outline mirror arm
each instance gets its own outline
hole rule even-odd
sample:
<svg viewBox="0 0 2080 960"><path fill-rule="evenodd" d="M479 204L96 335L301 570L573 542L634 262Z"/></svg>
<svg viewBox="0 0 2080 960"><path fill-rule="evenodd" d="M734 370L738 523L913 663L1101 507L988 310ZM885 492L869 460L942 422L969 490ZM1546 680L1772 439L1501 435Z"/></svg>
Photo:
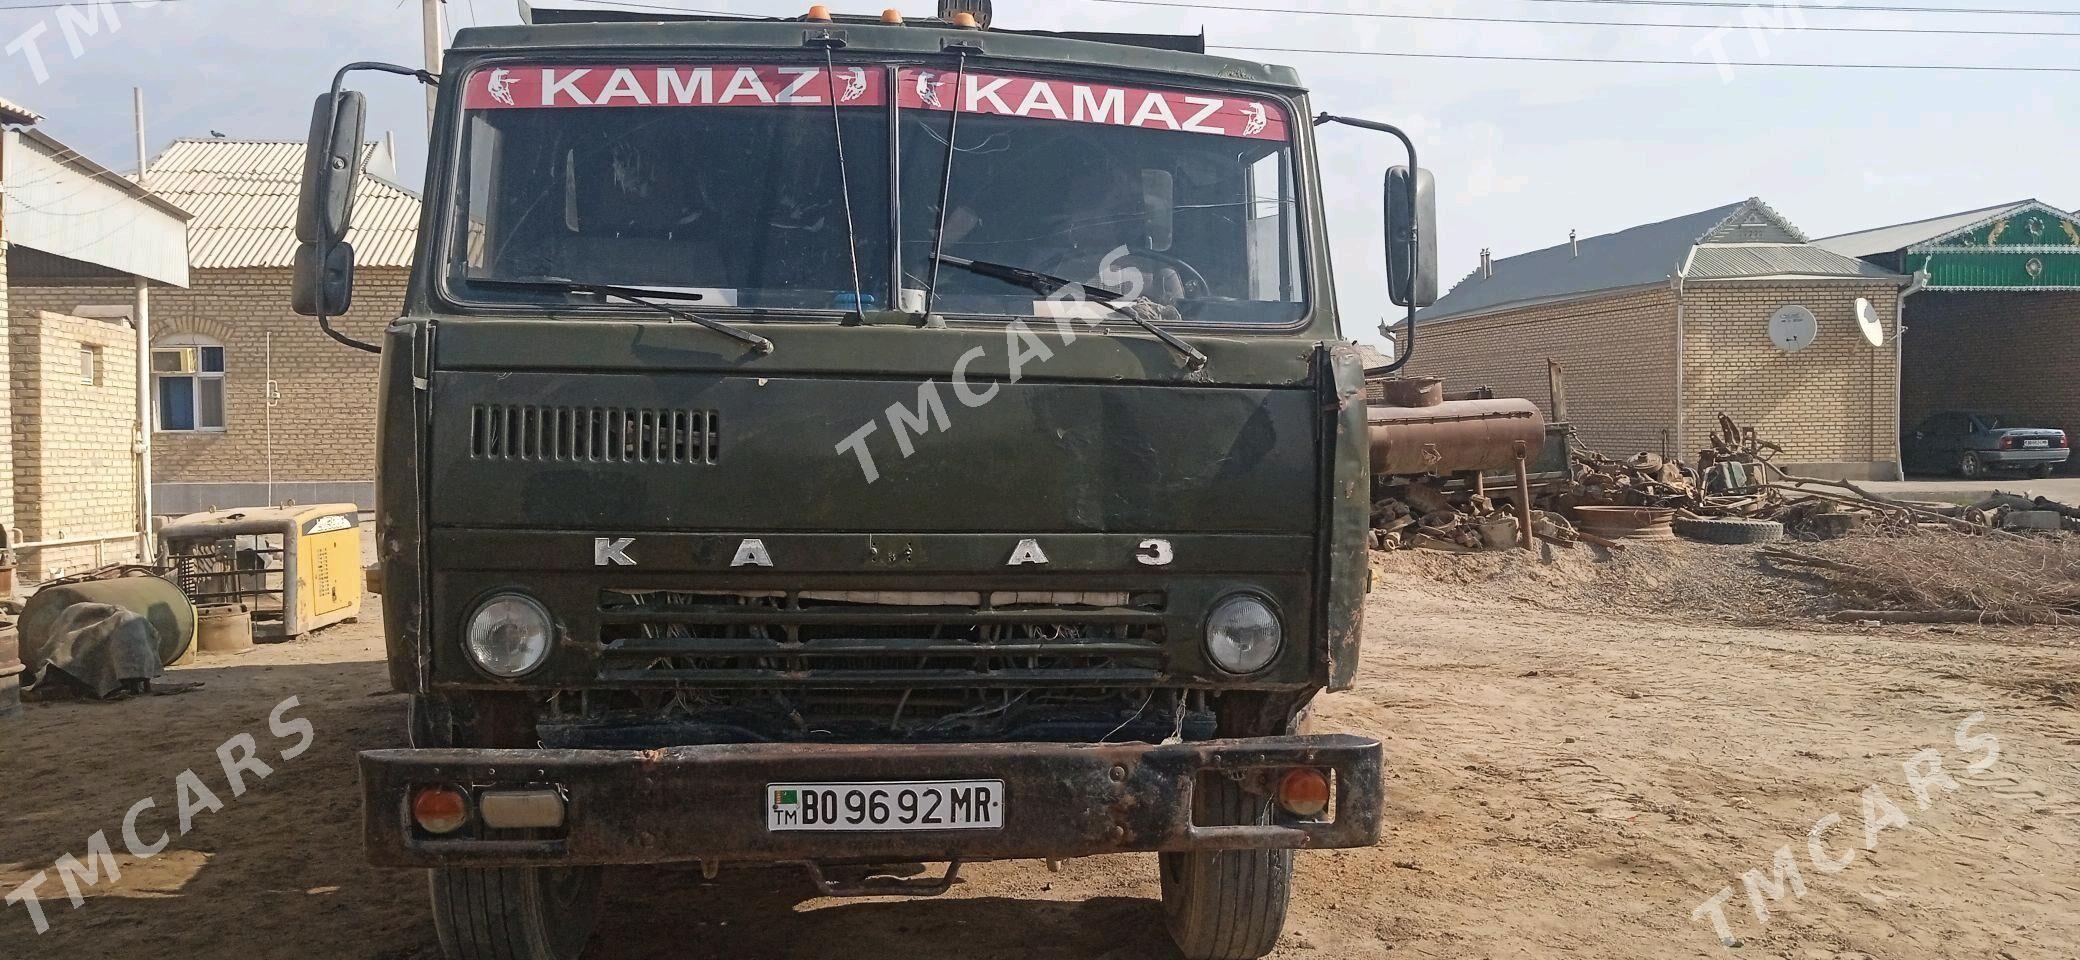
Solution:
<svg viewBox="0 0 2080 960"><path fill-rule="evenodd" d="M346 64L336 72L330 88L331 119L328 124L328 143L338 129L338 103L348 74L362 69L414 77L424 85L439 86L439 76L423 69L417 69L381 62L363 61ZM348 347L370 353L381 353L381 347L341 333L332 326L331 318L321 313L315 318L320 329L328 338ZM330 243L321 236L317 244L317 261L321 270L329 261Z"/></svg>
<svg viewBox="0 0 2080 960"><path fill-rule="evenodd" d="M1313 118L1313 126L1337 123L1392 135L1403 144L1408 158L1408 165L1411 171L1419 171L1416 147L1406 133L1394 125L1357 118L1335 115L1324 112ZM1405 321L1408 333L1406 348L1387 366L1366 370L1368 375L1390 374L1399 371L1412 359L1416 343L1417 308L1412 302L1408 307ZM1415 262L1420 246L1420 224L1415 224L1410 231L1408 246L1411 263ZM1389 330L1383 322L1380 332L1391 341Z"/></svg>

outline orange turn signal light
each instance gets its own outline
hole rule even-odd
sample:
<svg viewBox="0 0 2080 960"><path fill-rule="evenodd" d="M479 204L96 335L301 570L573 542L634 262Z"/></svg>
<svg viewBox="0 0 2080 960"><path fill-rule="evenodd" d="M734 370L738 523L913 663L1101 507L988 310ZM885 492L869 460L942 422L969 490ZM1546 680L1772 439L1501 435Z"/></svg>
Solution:
<svg viewBox="0 0 2080 960"><path fill-rule="evenodd" d="M811 5L803 20L818 22L830 22L832 18L827 6L822 4Z"/></svg>
<svg viewBox="0 0 2080 960"><path fill-rule="evenodd" d="M1311 768L1298 768L1287 772L1277 785L1276 800L1282 808L1293 815L1305 818L1317 817L1327 810L1331 799L1331 785L1327 774L1320 770Z"/></svg>
<svg viewBox="0 0 2080 960"><path fill-rule="evenodd" d="M966 11L959 11L952 14L951 22L954 27L962 29L978 29L979 26L973 14Z"/></svg>
<svg viewBox="0 0 2080 960"><path fill-rule="evenodd" d="M447 786L422 787L412 795L412 815L419 827L430 833L442 835L453 833L468 823L468 801L461 791Z"/></svg>
<svg viewBox="0 0 2080 960"><path fill-rule="evenodd" d="M902 24L904 20L902 13L897 8L886 8L881 15L881 22L890 25Z"/></svg>

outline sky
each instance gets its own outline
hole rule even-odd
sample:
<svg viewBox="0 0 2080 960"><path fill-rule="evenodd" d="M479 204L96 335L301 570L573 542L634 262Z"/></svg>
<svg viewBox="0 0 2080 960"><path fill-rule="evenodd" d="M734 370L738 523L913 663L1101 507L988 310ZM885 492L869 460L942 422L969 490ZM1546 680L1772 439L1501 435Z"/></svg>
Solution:
<svg viewBox="0 0 2080 960"><path fill-rule="evenodd" d="M1394 122L1410 132L1437 182L1441 271L1446 289L1473 270L1483 246L1501 257L1645 223L1759 196L1814 238L2033 197L2070 210L2080 206L2080 186L2071 175L2080 140L2080 72L1810 69L1785 64L1856 63L2073 67L2080 39L2080 0L1766 0L1752 7L1572 0L1195 0L1182 5L1116 0L995 0L999 26L1193 34L1204 28L1210 44L1348 51L1340 54L1220 49L1214 53L1295 66L1310 89L1312 109ZM419 0L164 0L49 9L41 0L0 0L0 96L44 114L43 130L113 169L136 168L130 91L145 90L149 148L156 154L177 137L303 139L312 101L347 60L388 60L417 66L421 57ZM1391 139L1343 127L1321 131L1322 175L1344 334L1376 343L1378 320L1400 314L1384 298L1380 175L1403 157ZM396 132L402 181L415 186L424 174L424 97L408 80L364 73L371 133ZM446 0L449 27L518 22L514 0ZM808 4L755 0L645 0L640 5L791 16ZM1380 56L1366 53L1705 61L1705 65L1522 62ZM1861 5L2074 11L2057 15L1890 13L1836 9ZM871 13L891 3L918 17L932 14L929 0L831 2L838 12ZM2009 32L2017 35L1822 30L1830 27ZM1498 19L1613 21L1627 26L1498 23ZM538 6L620 6L583 0L540 0ZM1206 10L1208 5L1271 7L1270 12Z"/></svg>

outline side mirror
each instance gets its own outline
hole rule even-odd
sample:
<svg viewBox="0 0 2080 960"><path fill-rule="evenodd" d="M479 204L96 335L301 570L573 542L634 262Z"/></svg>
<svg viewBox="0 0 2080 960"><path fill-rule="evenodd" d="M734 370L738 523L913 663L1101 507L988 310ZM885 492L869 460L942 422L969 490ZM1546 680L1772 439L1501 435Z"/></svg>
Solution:
<svg viewBox="0 0 2080 960"><path fill-rule="evenodd" d="M338 317L348 312L352 304L355 255L351 244L341 242L328 246L322 263L319 257L319 244L301 243L295 253L292 292L292 307L299 315L319 317Z"/></svg>
<svg viewBox="0 0 2080 960"><path fill-rule="evenodd" d="M297 214L296 233L299 243L328 245L342 242L350 225L355 188L360 178L366 106L365 96L353 90L319 96L313 108Z"/></svg>
<svg viewBox="0 0 2080 960"><path fill-rule="evenodd" d="M1396 165L1387 171L1385 179L1385 235L1390 299L1396 306L1429 307L1438 297L1436 209L1433 177L1429 171Z"/></svg>

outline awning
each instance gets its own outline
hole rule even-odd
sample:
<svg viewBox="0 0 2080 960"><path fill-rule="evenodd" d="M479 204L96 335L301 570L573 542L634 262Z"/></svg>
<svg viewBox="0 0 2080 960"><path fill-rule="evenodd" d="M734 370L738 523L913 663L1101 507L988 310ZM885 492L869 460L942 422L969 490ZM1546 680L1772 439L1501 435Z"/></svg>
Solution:
<svg viewBox="0 0 2080 960"><path fill-rule="evenodd" d="M0 234L10 245L178 287L188 287L187 212L36 130L11 128L0 143L0 184L4 184L4 205L0 205Z"/></svg>

